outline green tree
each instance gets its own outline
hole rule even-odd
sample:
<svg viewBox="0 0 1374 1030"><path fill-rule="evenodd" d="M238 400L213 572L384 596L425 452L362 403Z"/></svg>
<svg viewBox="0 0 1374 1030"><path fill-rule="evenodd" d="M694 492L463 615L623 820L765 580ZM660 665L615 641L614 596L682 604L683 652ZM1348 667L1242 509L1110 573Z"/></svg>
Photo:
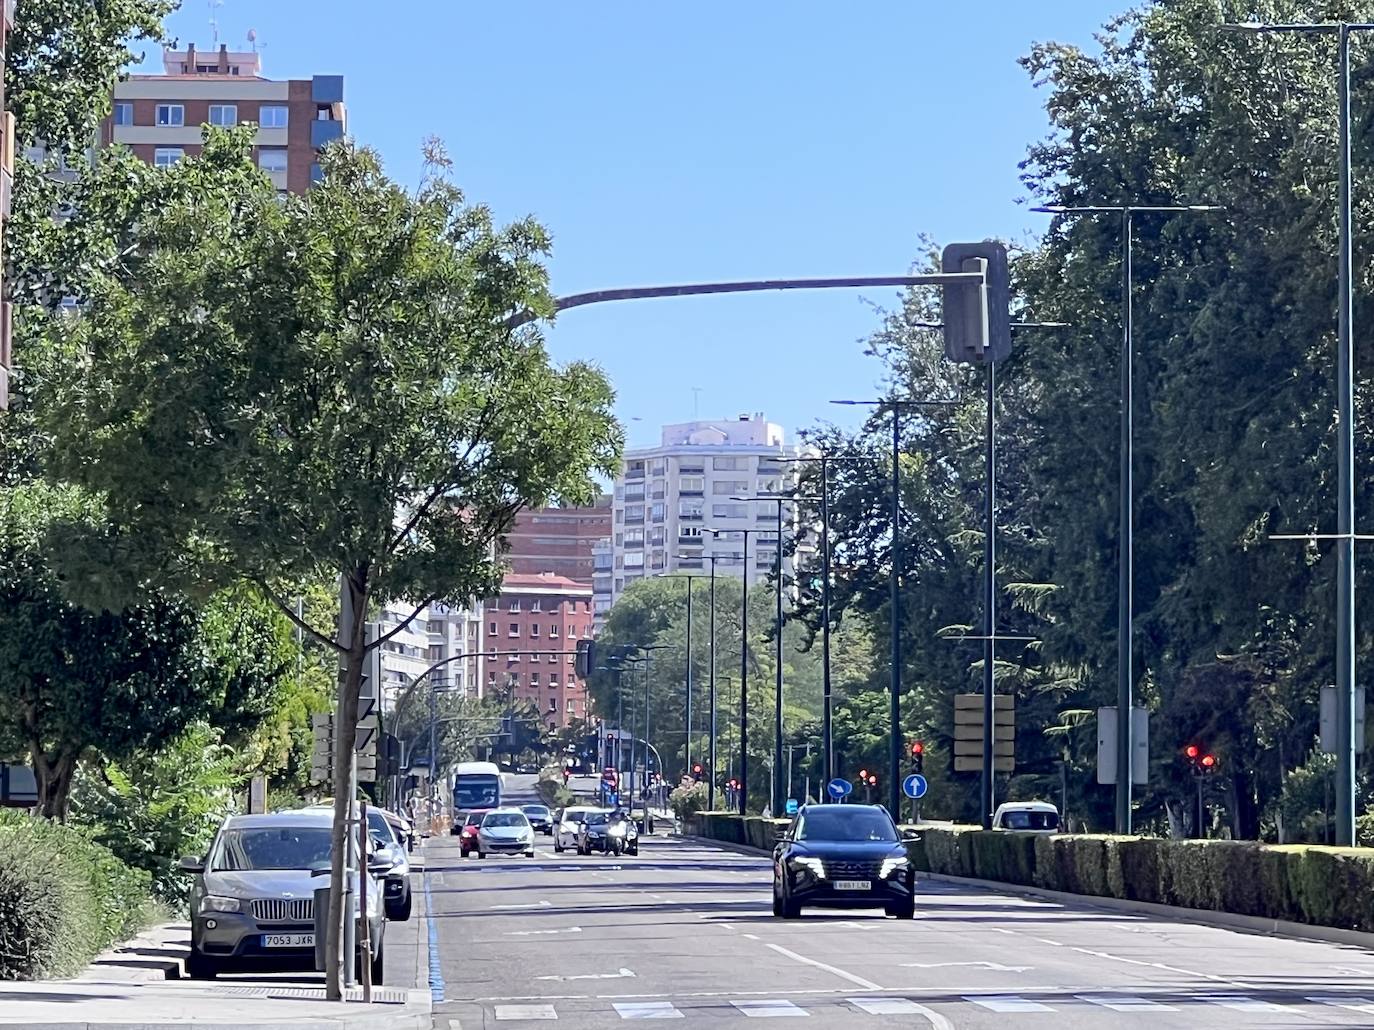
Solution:
<svg viewBox="0 0 1374 1030"><path fill-rule="evenodd" d="M387 179L374 155L341 143L322 156L324 178L307 197L281 199L254 168L245 137L211 133L201 158L175 170L196 187L191 201L174 196L136 221L134 250L145 258L133 273L116 266L94 274L84 317L61 326L62 341L83 359L52 410L53 478L78 483L102 499L111 530L103 547L71 548L71 574L98 592L142 581L198 592L246 580L296 618L285 600L297 582L338 577L350 620L341 631L299 619L304 634L339 653L344 669L336 709L335 782L347 782L348 747L366 649L364 629L369 607L397 597L419 605L490 595L500 580L494 545L522 505L591 500L594 473L609 474L618 458L622 435L610 412L611 391L602 373L582 363L555 368L544 351L536 322L513 325L524 312L551 313L543 257L548 235L531 219L497 230L487 209L469 204L437 165L414 194ZM336 790L335 882L342 874L345 793ZM330 996L340 991L341 952L331 946ZM329 938L336 945L342 909L334 905Z"/></svg>

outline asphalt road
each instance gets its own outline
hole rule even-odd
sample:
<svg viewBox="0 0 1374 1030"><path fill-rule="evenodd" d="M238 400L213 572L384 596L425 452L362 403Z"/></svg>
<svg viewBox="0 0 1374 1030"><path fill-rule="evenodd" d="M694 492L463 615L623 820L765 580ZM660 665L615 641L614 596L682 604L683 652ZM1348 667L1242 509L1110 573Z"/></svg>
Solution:
<svg viewBox="0 0 1374 1030"><path fill-rule="evenodd" d="M448 839L429 842L429 884L443 985L433 1024L440 1030L533 1026L608 1027L630 1018L678 1018L709 1027L750 1027L754 1018L792 1019L809 1027L1005 1028L1009 1020L1033 1027L1309 1027L1374 1027L1374 954L1360 949L1268 937L1141 917L1081 905L1069 907L929 881L923 886L918 919L905 923L866 913L808 914L798 923L771 917L769 860L661 836L644 842L640 857L615 860L554 853L542 840L536 858L461 859Z"/></svg>

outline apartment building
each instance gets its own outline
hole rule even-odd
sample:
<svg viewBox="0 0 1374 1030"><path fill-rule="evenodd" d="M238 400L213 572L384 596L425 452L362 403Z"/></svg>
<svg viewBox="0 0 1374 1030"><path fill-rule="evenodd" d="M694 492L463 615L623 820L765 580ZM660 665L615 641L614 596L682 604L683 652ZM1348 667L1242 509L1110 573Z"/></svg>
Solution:
<svg viewBox="0 0 1374 1030"><path fill-rule="evenodd" d="M203 53L190 46L185 51L165 50L163 74L134 74L115 85L112 112L101 127L101 145L122 144L151 165L168 166L201 150L202 125L229 126L251 124L256 126L254 158L280 192L304 193L320 176L318 149L347 133L343 76L318 74L309 79L274 80L263 77L258 52L231 52L222 44L217 51Z"/></svg>
<svg viewBox="0 0 1374 1030"><path fill-rule="evenodd" d="M611 530L611 495L604 495L592 507L548 508L528 509L520 512L506 539L508 549L506 559L512 572L519 574L537 574L547 572L587 585L593 582L593 551L598 542L609 537Z"/></svg>
<svg viewBox="0 0 1374 1030"><path fill-rule="evenodd" d="M485 659L482 654L486 644L483 629L483 609L477 604L456 608L436 603L429 606L427 628L431 663L446 659L454 659L433 673L436 685L464 697L480 698L483 694Z"/></svg>
<svg viewBox="0 0 1374 1030"><path fill-rule="evenodd" d="M509 689L514 699L534 701L547 728L553 730L588 716L586 685L574 674L577 642L592 635L592 586L550 573L534 574L510 573L504 577L500 595L484 602L486 650L496 656L487 659L485 692L490 695Z"/></svg>
<svg viewBox="0 0 1374 1030"><path fill-rule="evenodd" d="M8 108L3 82L0 82L0 241L3 240L4 223L8 220L11 208L15 154L15 120ZM12 366L11 301L0 302L0 411L8 410L10 370ZM14 26L15 0L1 0L0 9L0 65L3 65L10 34Z"/></svg>
<svg viewBox="0 0 1374 1030"><path fill-rule="evenodd" d="M593 552L595 614L601 620L628 585L646 576L706 567L705 555L743 556L746 530L749 561L718 561L717 575L746 576L751 584L770 574L777 557L776 505L732 498L792 492L798 466L779 460L797 456L799 448L786 444L782 427L766 420L762 414L743 414L734 419L689 422L662 427L660 445L627 452L614 488L610 542ZM795 524L795 510L784 506L784 535L790 534Z"/></svg>

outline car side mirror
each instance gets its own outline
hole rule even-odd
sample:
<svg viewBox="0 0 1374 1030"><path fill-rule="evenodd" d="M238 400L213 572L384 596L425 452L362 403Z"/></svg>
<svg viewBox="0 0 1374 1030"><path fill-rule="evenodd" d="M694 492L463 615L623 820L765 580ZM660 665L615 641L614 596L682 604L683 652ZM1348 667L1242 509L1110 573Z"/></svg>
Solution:
<svg viewBox="0 0 1374 1030"><path fill-rule="evenodd" d="M181 871L191 873L203 873L205 870L205 860L203 856L185 855L179 859L178 867Z"/></svg>
<svg viewBox="0 0 1374 1030"><path fill-rule="evenodd" d="M393 864L389 858L380 861L375 855L372 860L369 861L368 868L369 873L376 875L384 874L390 871Z"/></svg>
<svg viewBox="0 0 1374 1030"><path fill-rule="evenodd" d="M908 843L917 842L921 840L921 836L915 829L906 829L902 831L901 840Z"/></svg>

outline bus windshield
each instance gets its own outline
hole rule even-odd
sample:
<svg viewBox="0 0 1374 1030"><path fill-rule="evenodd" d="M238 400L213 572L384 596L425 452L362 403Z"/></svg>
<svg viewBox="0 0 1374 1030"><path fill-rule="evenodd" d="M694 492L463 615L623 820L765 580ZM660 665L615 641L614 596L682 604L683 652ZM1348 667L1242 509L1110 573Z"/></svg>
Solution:
<svg viewBox="0 0 1374 1030"><path fill-rule="evenodd" d="M458 775L455 781L454 792L455 807L459 809L484 808L494 808L500 805L500 779L498 775L484 774Z"/></svg>

